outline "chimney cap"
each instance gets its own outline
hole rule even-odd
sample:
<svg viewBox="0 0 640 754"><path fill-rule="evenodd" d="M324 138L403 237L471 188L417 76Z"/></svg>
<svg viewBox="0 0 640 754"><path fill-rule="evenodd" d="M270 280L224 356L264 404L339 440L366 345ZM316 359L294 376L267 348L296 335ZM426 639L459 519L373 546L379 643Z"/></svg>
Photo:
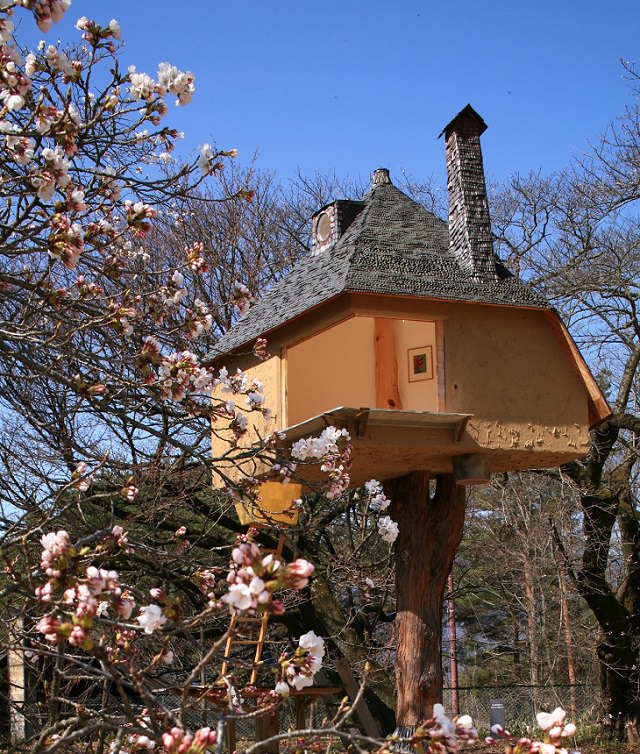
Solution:
<svg viewBox="0 0 640 754"><path fill-rule="evenodd" d="M467 104L443 129L438 136L439 139L444 133L446 138L448 138L449 134L457 128L461 121L465 121L474 125L478 135L481 135L488 127L486 123L470 104Z"/></svg>

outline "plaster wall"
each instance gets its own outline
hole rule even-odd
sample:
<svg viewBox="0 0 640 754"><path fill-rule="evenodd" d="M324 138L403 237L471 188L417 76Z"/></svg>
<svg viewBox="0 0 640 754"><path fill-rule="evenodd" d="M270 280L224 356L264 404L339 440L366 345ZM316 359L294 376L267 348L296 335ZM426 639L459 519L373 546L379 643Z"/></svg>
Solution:
<svg viewBox="0 0 640 754"><path fill-rule="evenodd" d="M438 411L437 383L438 373L436 331L435 323L404 319L395 319L394 324L394 330L398 371L398 387L402 402L402 408L406 410L433 411ZM421 375L412 375L412 352L421 351L424 346L431 362L427 375L428 379L415 379Z"/></svg>
<svg viewBox="0 0 640 754"><path fill-rule="evenodd" d="M534 310L468 306L459 308L445 320L445 386L447 411L474 414L467 427L469 433L478 444L486 448L574 451L579 455L588 449L588 396L584 384L567 358L567 354L549 326L544 312Z"/></svg>
<svg viewBox="0 0 640 754"><path fill-rule="evenodd" d="M286 385L287 406L286 417L288 427L339 406L368 407L375 406L375 365L373 344L374 334L374 318L362 317L353 317L287 348Z"/></svg>
<svg viewBox="0 0 640 754"><path fill-rule="evenodd" d="M265 361L256 363L253 356L251 365L244 370L250 384L253 379L262 383L266 401L264 405L272 411L272 416L266 420L260 411L246 411L245 415L248 421L248 431L238 439L229 427L230 417L224 415L212 422L212 452L214 458L220 459L214 466L224 474L228 473L233 479L238 480L243 474L250 475L261 473L265 470L264 465L250 460L240 464L240 474L234 469L236 465L233 460L239 450L246 448L281 427L282 387L282 360L279 355L274 355ZM217 388L213 393L214 411L216 404L230 400L235 402L238 409L247 409L244 396L234 395ZM225 486L222 477L214 474L213 482L215 487ZM237 367L234 363L233 369L228 369L231 375Z"/></svg>

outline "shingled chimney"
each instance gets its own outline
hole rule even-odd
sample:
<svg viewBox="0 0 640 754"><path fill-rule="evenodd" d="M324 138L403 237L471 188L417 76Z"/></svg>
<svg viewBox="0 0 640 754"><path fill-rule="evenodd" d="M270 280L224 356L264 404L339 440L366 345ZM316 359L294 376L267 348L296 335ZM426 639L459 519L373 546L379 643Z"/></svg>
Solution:
<svg viewBox="0 0 640 754"><path fill-rule="evenodd" d="M449 246L461 269L479 282L490 282L498 279L494 254L481 148L480 137L487 127L484 121L468 104L445 128L440 135L445 134L446 161L448 180L449 210Z"/></svg>

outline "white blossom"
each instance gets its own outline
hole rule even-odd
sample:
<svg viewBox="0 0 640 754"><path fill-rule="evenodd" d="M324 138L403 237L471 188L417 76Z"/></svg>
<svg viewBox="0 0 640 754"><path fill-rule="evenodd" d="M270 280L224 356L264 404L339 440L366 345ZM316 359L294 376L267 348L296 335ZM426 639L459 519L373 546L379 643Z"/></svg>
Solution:
<svg viewBox="0 0 640 754"><path fill-rule="evenodd" d="M205 144L199 149L200 155L197 164L198 167L205 176L211 173L213 169L213 152L211 147L209 144Z"/></svg>
<svg viewBox="0 0 640 754"><path fill-rule="evenodd" d="M399 531L398 524L392 520L389 516L383 516L378 522L378 531L383 540L391 544L396 541Z"/></svg>
<svg viewBox="0 0 640 754"><path fill-rule="evenodd" d="M166 623L167 619L163 613L161 607L154 605L149 605L141 607L137 620L147 634L152 634L156 629L160 628Z"/></svg>
<svg viewBox="0 0 640 754"><path fill-rule="evenodd" d="M119 22L115 19L111 19L108 25L108 27L115 39L120 39L121 35L121 30Z"/></svg>

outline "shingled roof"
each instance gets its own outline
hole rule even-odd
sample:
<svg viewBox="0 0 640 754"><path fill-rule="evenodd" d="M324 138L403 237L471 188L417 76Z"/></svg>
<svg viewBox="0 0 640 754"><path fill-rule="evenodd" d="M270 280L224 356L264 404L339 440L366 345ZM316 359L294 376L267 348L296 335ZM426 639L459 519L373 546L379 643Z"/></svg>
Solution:
<svg viewBox="0 0 640 754"><path fill-rule="evenodd" d="M209 361L248 344L298 316L345 292L355 292L527 307L548 308L547 302L530 288L515 279L495 256L495 277L492 281L479 282L461 268L449 247L447 225L390 183L387 170L375 172L377 177L364 201L364 206L348 229L332 246L316 255L306 257L296 264L289 274L267 292L218 342L208 356ZM388 179L380 181L380 173L386 174Z"/></svg>

